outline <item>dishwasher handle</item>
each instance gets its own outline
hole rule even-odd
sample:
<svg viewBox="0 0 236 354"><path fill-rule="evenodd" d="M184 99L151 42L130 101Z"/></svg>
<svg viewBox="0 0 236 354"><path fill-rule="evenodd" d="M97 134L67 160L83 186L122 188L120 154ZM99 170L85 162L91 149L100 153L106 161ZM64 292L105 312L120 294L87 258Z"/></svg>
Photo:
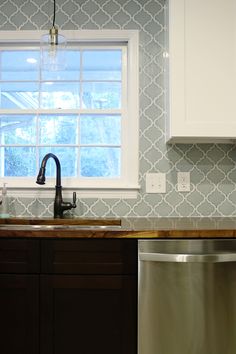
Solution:
<svg viewBox="0 0 236 354"><path fill-rule="evenodd" d="M163 262L172 262L187 263L191 263L195 262L198 263L211 263L232 262L236 262L236 252L234 253L222 253L200 254L183 254L161 253L155 253L143 252L139 252L139 257L140 261Z"/></svg>

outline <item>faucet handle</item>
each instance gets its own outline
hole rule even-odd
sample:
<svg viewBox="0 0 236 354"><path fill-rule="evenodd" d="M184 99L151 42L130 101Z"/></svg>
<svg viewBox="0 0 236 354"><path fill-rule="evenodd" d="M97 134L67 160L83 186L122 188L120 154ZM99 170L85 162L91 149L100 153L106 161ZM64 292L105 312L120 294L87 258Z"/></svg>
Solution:
<svg viewBox="0 0 236 354"><path fill-rule="evenodd" d="M73 200L72 207L75 208L76 208L76 192L73 192Z"/></svg>

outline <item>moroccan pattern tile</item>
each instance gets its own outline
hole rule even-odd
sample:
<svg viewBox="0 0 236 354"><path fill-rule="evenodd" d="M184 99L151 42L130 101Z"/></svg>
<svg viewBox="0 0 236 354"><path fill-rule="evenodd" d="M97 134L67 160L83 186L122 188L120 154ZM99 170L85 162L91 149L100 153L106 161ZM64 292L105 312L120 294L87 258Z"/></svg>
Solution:
<svg viewBox="0 0 236 354"><path fill-rule="evenodd" d="M165 145L165 124L166 116L164 103L167 89L164 85L164 70L163 53L165 49L165 35L166 31L164 19L165 0L57 0L57 23L60 29L138 29L140 33L140 170L139 176L141 188L137 199L79 199L76 214L83 216L149 216L234 216L236 212L236 192L235 188L236 176L236 149L234 145L201 144L195 145ZM0 6L0 30L47 30L52 23L53 5L53 0L2 0ZM51 215L53 210L52 200L48 199L26 198L11 198L11 212L15 215L31 216L38 215L42 216ZM167 177L167 190L165 194L145 194L145 175L150 172L165 172ZM177 171L190 172L191 176L191 188L190 192L181 193L177 191Z"/></svg>

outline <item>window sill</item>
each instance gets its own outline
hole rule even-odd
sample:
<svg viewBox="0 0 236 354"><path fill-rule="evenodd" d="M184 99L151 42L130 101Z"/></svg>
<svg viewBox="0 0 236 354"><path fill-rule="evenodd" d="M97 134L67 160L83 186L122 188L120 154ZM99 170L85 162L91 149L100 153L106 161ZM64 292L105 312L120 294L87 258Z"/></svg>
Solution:
<svg viewBox="0 0 236 354"><path fill-rule="evenodd" d="M72 197L72 193L75 191L77 195L77 198L87 198L118 199L136 199L138 195L139 189L140 191L140 186L136 186L127 188L98 189L74 188L63 188L63 199L69 198L70 200ZM55 188L43 186L42 187L32 188L14 188L8 187L8 194L10 197L23 198L34 198L38 199L45 198L54 198L55 194Z"/></svg>

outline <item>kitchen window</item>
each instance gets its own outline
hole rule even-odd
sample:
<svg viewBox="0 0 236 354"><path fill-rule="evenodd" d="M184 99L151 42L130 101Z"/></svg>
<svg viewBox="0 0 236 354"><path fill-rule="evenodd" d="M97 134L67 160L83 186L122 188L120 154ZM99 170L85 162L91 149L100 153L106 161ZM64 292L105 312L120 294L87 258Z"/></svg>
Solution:
<svg viewBox="0 0 236 354"><path fill-rule="evenodd" d="M0 99L0 173L1 180L8 183L8 187L37 188L35 180L42 159L49 151L57 155L61 163L63 188L77 189L92 196L100 193L101 196L135 196L138 187L138 31L62 31L68 40L62 67L42 66L39 38L42 32L20 31L0 32L0 82L1 86ZM55 168L54 161L50 159L47 165L46 188L55 186Z"/></svg>

